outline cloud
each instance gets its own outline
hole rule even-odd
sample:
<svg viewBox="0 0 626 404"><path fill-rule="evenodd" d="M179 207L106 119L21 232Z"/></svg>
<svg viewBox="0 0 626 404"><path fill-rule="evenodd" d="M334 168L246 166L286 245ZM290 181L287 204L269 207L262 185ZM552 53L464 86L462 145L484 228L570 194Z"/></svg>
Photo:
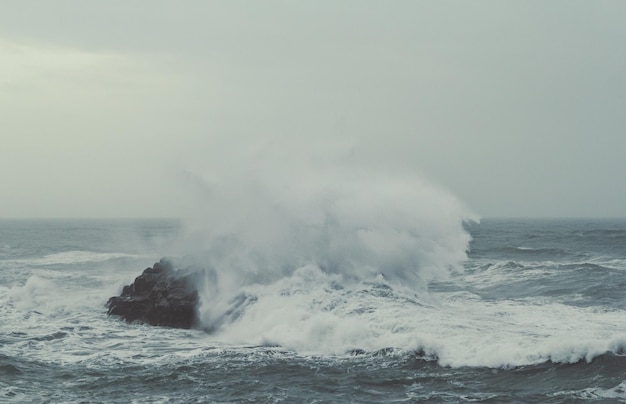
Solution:
<svg viewBox="0 0 626 404"><path fill-rule="evenodd" d="M142 211L163 216L163 209L151 209L147 203L158 191L157 179L162 168L152 162L165 159L167 142L157 140L160 117L164 116L172 99L185 96L185 76L166 63L167 59L159 56L90 51L29 40L4 40L0 42L0 108L4 112L0 127L2 135L0 182L4 184L3 204L0 216L118 216L136 215Z"/></svg>
<svg viewBox="0 0 626 404"><path fill-rule="evenodd" d="M119 184L111 193L131 192L135 207L112 201L95 185L87 188L123 211L143 212L149 195L155 195L163 175L151 175L156 164L169 173L205 171L216 161L238 161L232 150L286 149L300 154L325 143L353 148L352 160L368 168L423 173L452 190L482 215L622 215L625 196L617 187L623 167L620 151L626 147L623 131L626 94L623 7L617 3L533 2L518 4L477 2L450 6L443 3L405 2L277 3L267 4L189 2L174 6L166 2L118 2L98 4L66 1L42 4L37 10L17 2L0 15L0 106L4 114L0 126L3 136L3 180L17 171L30 188L44 187L33 170L89 182L77 167L89 173L95 184ZM56 179L50 182L67 189L69 182ZM142 185L135 193L129 176ZM16 193L24 193L20 185L10 184ZM12 212L21 210L15 196Z"/></svg>

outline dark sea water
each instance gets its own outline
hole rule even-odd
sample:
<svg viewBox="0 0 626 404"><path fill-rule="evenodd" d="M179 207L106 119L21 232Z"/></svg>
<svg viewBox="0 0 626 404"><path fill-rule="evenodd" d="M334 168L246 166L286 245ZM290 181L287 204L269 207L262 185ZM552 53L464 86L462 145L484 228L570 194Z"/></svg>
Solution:
<svg viewBox="0 0 626 404"><path fill-rule="evenodd" d="M107 317L104 303L162 256L183 256L190 237L176 220L0 220L0 402L418 402L581 402L585 401L626 402L626 220L485 220L450 231L429 231L426 237L412 235L421 252L409 256L386 245L385 254L364 255L377 264L373 270L351 247L326 249L334 259L306 260L290 267L293 260L267 262L267 256L225 254L234 248L226 241L197 259L218 268L219 288L207 284L198 313L204 322L211 323L213 332L162 328L126 323ZM463 237L470 233L472 241L456 252L445 249L435 240ZM260 267L250 273L237 270L252 258L280 268L267 276ZM448 261L433 257L456 255ZM460 253L460 267L453 267Z"/></svg>

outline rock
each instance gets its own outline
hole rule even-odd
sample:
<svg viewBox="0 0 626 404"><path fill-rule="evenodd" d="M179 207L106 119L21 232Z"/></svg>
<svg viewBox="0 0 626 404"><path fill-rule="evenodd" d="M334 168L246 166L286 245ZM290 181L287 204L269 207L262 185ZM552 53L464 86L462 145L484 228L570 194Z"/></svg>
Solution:
<svg viewBox="0 0 626 404"><path fill-rule="evenodd" d="M135 279L134 283L124 287L121 295L110 298L106 304L108 308L108 314L120 316L128 322L140 322L152 325L188 329L194 327L197 323L198 290L197 292L198 271L190 268L175 270L172 262L166 259L162 259L151 268L145 269L142 274Z"/></svg>

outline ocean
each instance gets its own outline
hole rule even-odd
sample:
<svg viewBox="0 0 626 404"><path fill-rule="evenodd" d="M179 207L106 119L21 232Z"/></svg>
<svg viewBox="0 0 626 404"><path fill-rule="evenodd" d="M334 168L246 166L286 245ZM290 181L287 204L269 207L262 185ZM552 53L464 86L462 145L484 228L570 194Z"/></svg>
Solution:
<svg viewBox="0 0 626 404"><path fill-rule="evenodd" d="M260 253L276 246L257 236L254 249L240 239L210 239L193 243L196 232L177 220L0 220L0 402L58 403L63 402L187 402L465 402L626 402L626 220L484 219L443 228L434 224L425 231L393 231L394 227L357 229L353 238L332 222L311 236L305 226L291 233L288 248L273 254ZM199 317L213 331L173 329L126 323L106 314L105 302L163 256L189 257L191 245L205 252L193 258L212 269L202 290Z"/></svg>

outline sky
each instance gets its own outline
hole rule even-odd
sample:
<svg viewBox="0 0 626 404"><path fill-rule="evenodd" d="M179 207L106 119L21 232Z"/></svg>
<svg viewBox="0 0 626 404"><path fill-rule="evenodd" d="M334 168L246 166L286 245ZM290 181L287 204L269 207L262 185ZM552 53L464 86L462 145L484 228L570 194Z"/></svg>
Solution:
<svg viewBox="0 0 626 404"><path fill-rule="evenodd" d="M449 193L480 217L626 217L626 2L621 0L487 1L374 1L360 0L293 2L115 0L106 2L6 0L0 8L0 218L53 217L179 217L189 207L188 200L197 198L211 178L237 180L233 172L283 174L286 181L323 183L339 166L363 173L416 176Z"/></svg>

